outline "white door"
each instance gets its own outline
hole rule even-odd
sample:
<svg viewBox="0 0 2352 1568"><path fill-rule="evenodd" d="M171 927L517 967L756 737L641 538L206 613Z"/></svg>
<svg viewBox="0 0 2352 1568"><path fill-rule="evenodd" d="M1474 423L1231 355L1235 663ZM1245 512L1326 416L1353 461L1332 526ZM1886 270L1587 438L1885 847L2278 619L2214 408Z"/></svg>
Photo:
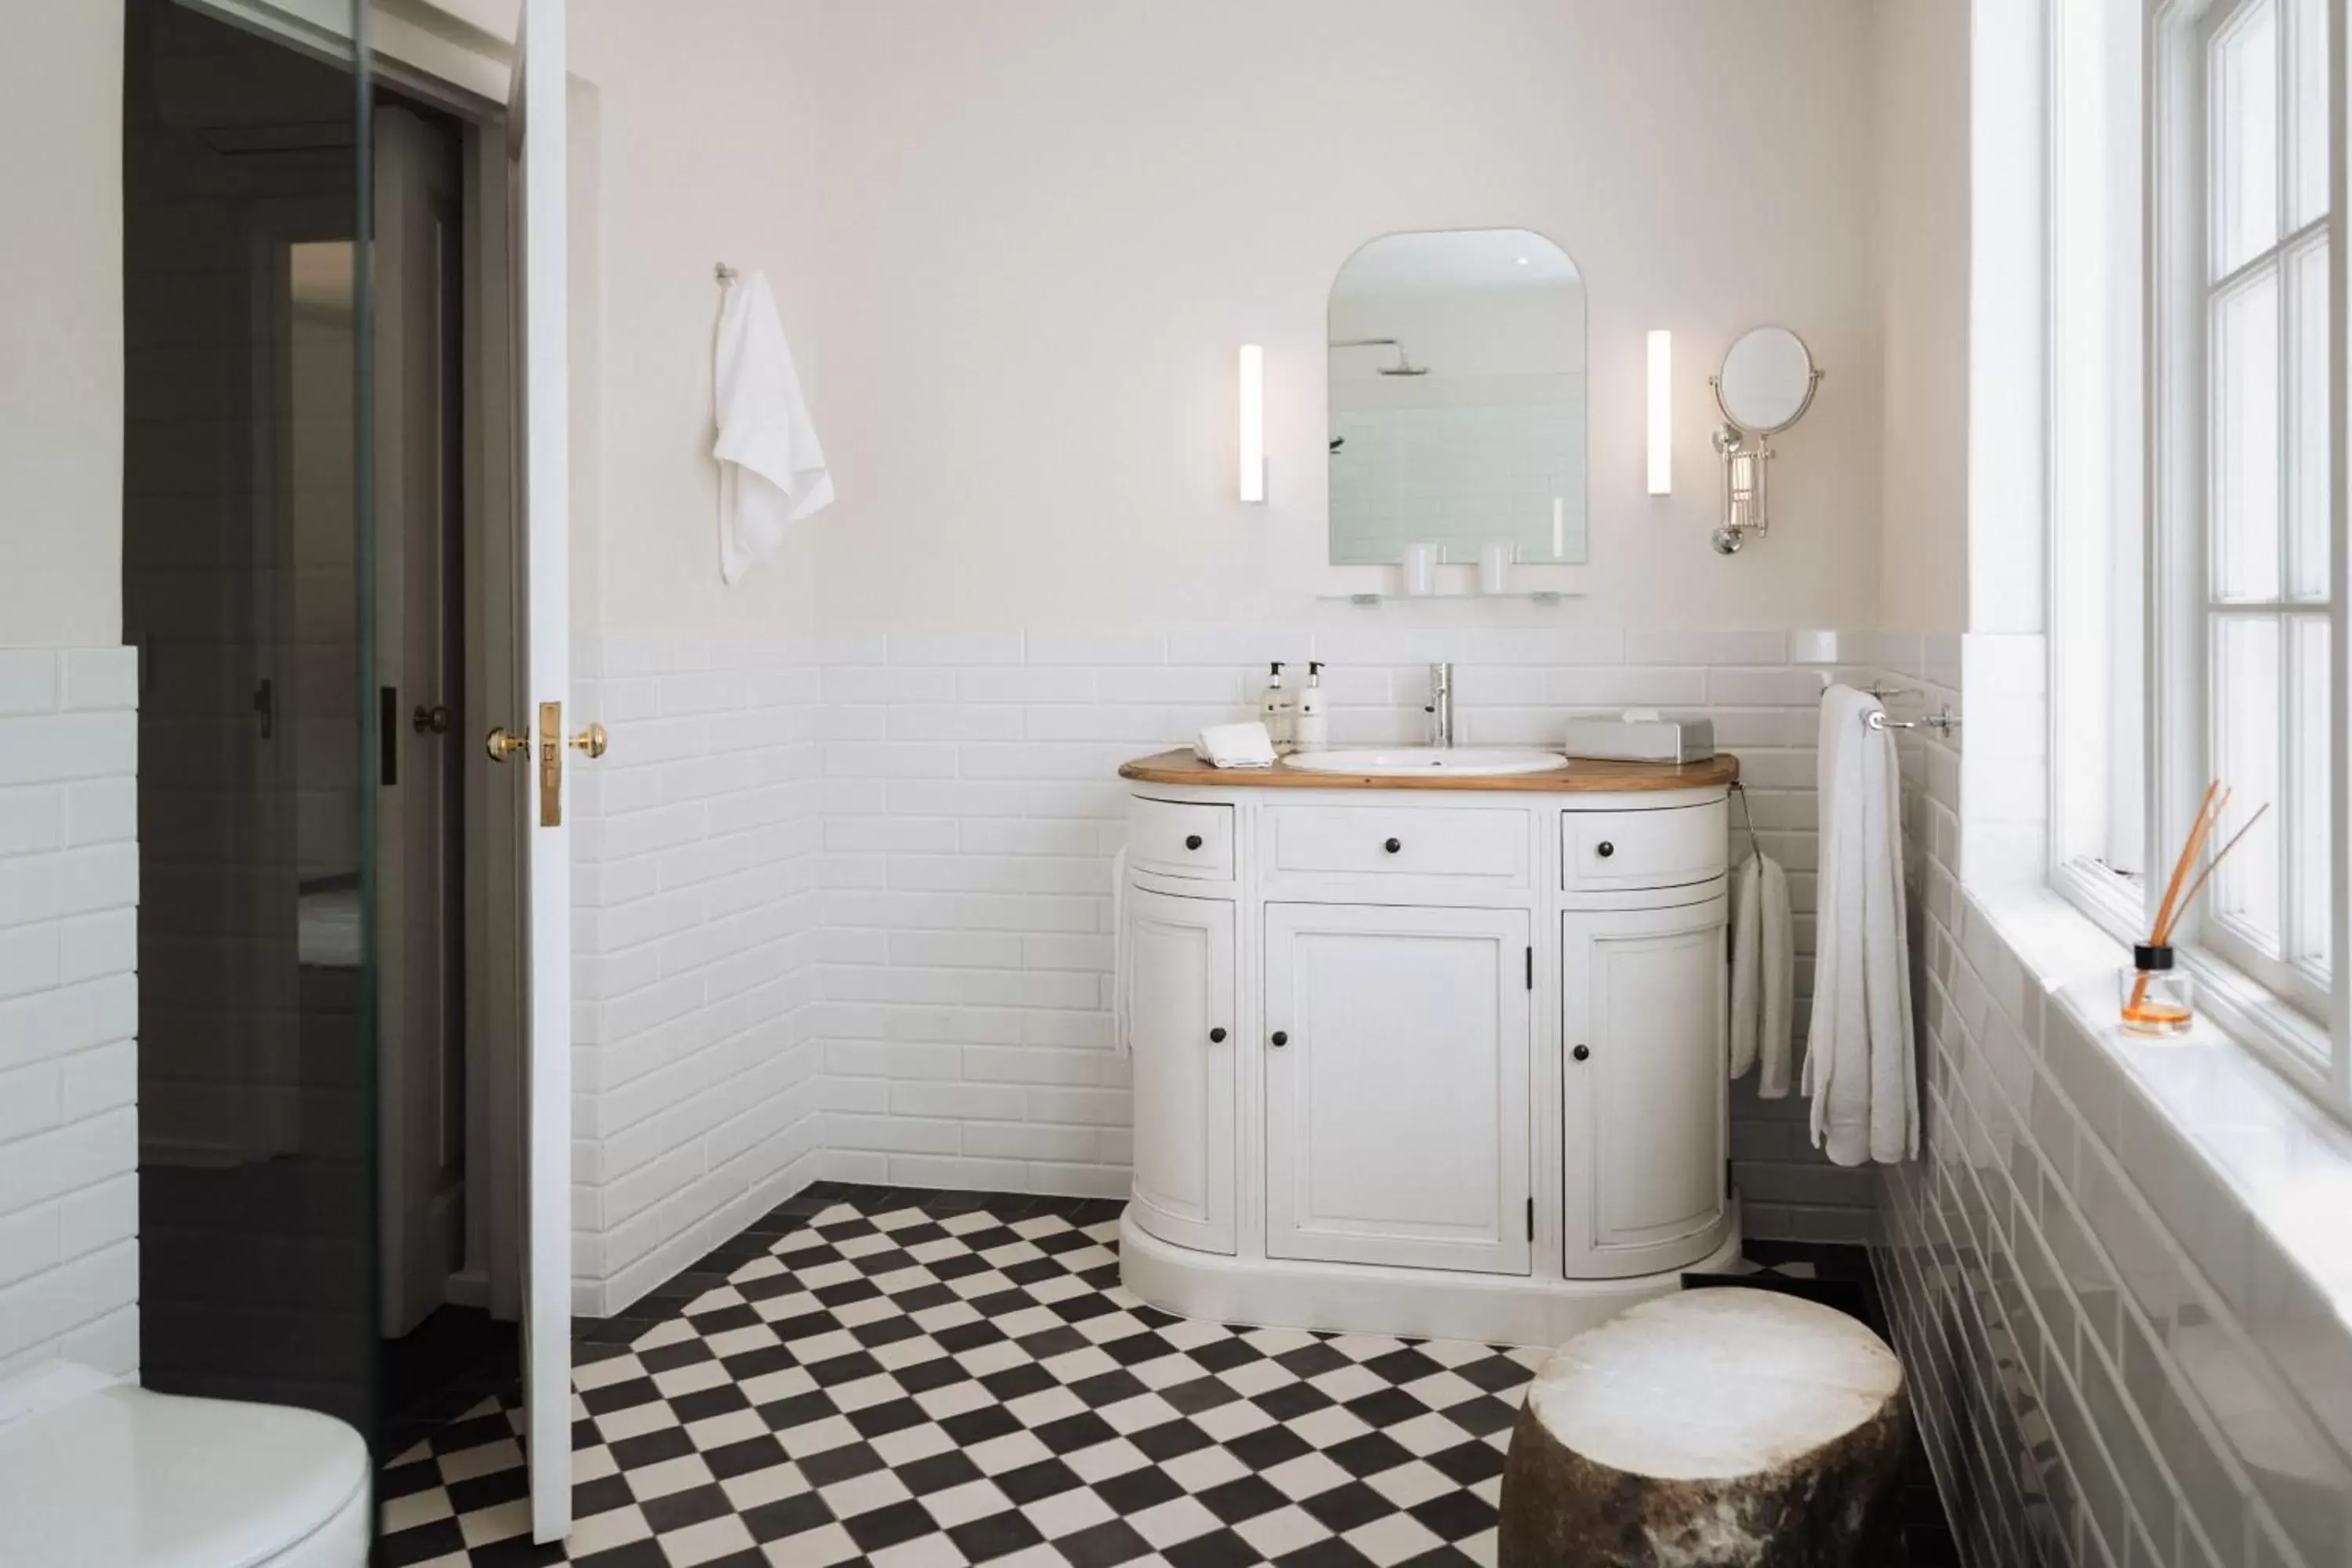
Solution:
<svg viewBox="0 0 2352 1568"><path fill-rule="evenodd" d="M1725 900L1719 894L1705 902L1656 910L1565 913L1562 917L1562 1049L1567 1272L1572 1277L1615 1277L1681 1268L1707 1254L1719 1240L1727 1208L1727 1009Z"/></svg>
<svg viewBox="0 0 2352 1568"><path fill-rule="evenodd" d="M529 890L530 1038L525 1068L526 1138L524 1377L533 1539L562 1540L571 1525L570 872L567 797L569 652L565 0L523 0L508 122L512 163L513 262L520 283L519 331L523 443L521 468L528 580L527 715L510 715L511 765L522 770Z"/></svg>
<svg viewBox="0 0 2352 1568"><path fill-rule="evenodd" d="M369 718L380 726L375 829L382 1335L404 1336L445 1300L449 1278L461 1261L463 1036L453 1016L461 978L449 962L450 913L460 893L452 851L451 747L459 742L447 731L446 545L455 522L447 504L450 455L444 433L452 372L447 337L456 199L448 143L420 116L387 103L376 109L373 268L374 477L376 707Z"/></svg>
<svg viewBox="0 0 2352 1568"><path fill-rule="evenodd" d="M1129 1043L1132 1059L1134 1112L1132 1213L1142 1228L1171 1243L1227 1254L1235 1251L1235 1073L1238 1015L1235 981L1234 907L1231 901L1176 897L1133 889L1127 895Z"/></svg>
<svg viewBox="0 0 2352 1568"><path fill-rule="evenodd" d="M1265 1038L1258 1042L1266 1078L1267 1252L1269 1256L1526 1274L1529 1267L1528 1078L1531 956L1526 911L1276 904L1265 908Z"/></svg>

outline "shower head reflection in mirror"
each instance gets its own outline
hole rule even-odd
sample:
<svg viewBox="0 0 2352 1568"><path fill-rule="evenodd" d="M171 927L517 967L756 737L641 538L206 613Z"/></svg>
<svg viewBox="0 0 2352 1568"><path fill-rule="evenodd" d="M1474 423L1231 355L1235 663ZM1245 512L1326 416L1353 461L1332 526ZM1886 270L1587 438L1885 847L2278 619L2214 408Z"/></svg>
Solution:
<svg viewBox="0 0 2352 1568"><path fill-rule="evenodd" d="M1552 240L1524 228L1390 234L1363 245L1343 265L1329 294L1328 345L1330 561L1345 564L1398 564L1408 542L1434 542L1450 561L1476 561L1485 548L1500 543L1521 563L1582 563L1586 554L1584 284L1573 260Z"/></svg>

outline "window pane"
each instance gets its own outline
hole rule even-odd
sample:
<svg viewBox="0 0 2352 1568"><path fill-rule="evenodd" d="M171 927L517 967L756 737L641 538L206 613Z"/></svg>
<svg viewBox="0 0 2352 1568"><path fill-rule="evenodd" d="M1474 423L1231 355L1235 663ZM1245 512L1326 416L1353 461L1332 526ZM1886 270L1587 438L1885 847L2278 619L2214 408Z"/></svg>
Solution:
<svg viewBox="0 0 2352 1568"><path fill-rule="evenodd" d="M2212 498L2212 580L2215 597L2236 601L2273 599L2279 593L2279 289L2276 271L2265 268L2212 301L2210 384L2212 435L2209 482Z"/></svg>
<svg viewBox="0 0 2352 1568"><path fill-rule="evenodd" d="M2273 806L2217 871L2211 881L2214 911L2268 955L2279 957L2281 947L2279 819L2281 685L2279 621L2269 616L2213 616L2213 731L2216 771L2233 799L2220 832L2231 835L2266 801Z"/></svg>
<svg viewBox="0 0 2352 1568"><path fill-rule="evenodd" d="M2288 193L2290 229L2299 228L2324 215L2328 205L2326 0L2294 0L2288 57L2290 101L2289 110L2291 170Z"/></svg>
<svg viewBox="0 0 2352 1568"><path fill-rule="evenodd" d="M2330 286L2327 246L2324 237L2288 257L2286 469L2289 540L2289 596L2299 599L2326 600L2330 595L2328 310Z"/></svg>
<svg viewBox="0 0 2352 1568"><path fill-rule="evenodd" d="M2331 900L2329 709L2330 696L2330 628L2325 618L2299 616L2289 627L2293 683L2288 743L2291 773L2287 802L2287 841L2294 903L2290 958L2325 972L2329 959Z"/></svg>
<svg viewBox="0 0 2352 1568"><path fill-rule="evenodd" d="M2273 245L2278 237L2279 107L2277 18L2273 0L2250 0L2210 45L2208 103L2211 158L2209 199L2214 277L2224 275Z"/></svg>

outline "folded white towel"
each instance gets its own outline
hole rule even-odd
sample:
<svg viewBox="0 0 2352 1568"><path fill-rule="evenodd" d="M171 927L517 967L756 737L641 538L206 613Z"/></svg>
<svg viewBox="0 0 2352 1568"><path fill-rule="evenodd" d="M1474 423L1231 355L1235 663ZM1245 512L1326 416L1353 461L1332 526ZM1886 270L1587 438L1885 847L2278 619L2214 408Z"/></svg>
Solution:
<svg viewBox="0 0 2352 1568"><path fill-rule="evenodd" d="M733 283L721 311L716 361L716 406L719 432L712 454L720 462L719 545L723 581L733 584L752 564L773 558L788 528L832 501L834 487L764 274L753 270Z"/></svg>
<svg viewBox="0 0 2352 1568"><path fill-rule="evenodd" d="M1902 1162L1918 1154L1918 1110L1900 842L1899 782L1893 733L1868 726L1865 717L1881 707L1874 698L1843 686L1832 686L1822 700L1818 756L1820 828L1817 952L1811 1023L1802 1071L1802 1089L1811 1098L1811 1124L1814 1142L1840 1165Z"/></svg>
<svg viewBox="0 0 2352 1568"><path fill-rule="evenodd" d="M1759 851L1741 858L1735 879L1732 948L1730 1076L1736 1079L1760 1064L1757 1093L1766 1099L1785 1098L1790 1089L1794 958L1791 907L1785 868Z"/></svg>
<svg viewBox="0 0 2352 1568"><path fill-rule="evenodd" d="M1276 756L1267 730L1262 721L1250 721L1209 726L1201 731L1192 747L1196 755L1218 768L1272 767Z"/></svg>

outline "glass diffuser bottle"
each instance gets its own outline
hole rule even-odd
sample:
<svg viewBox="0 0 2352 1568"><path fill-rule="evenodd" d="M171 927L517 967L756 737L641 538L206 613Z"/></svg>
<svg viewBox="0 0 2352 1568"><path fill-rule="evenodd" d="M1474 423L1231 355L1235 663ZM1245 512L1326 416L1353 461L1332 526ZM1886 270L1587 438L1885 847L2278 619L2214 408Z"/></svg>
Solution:
<svg viewBox="0 0 2352 1568"><path fill-rule="evenodd" d="M2170 1038L2187 1034L2193 1021L2194 977L2175 967L2176 953L2169 944L2135 944L2133 967L2119 972L2118 982L2123 1032L2141 1037Z"/></svg>

